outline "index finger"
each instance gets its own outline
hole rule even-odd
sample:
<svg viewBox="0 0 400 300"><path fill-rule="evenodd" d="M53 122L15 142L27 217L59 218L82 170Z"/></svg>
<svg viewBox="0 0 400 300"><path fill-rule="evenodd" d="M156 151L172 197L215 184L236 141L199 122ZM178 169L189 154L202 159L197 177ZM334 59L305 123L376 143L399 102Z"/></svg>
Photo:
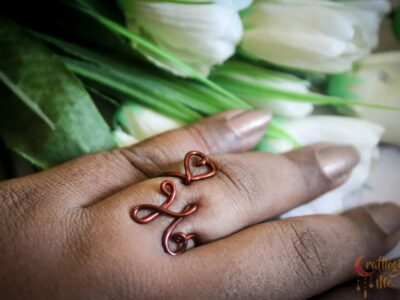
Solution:
<svg viewBox="0 0 400 300"><path fill-rule="evenodd" d="M199 122L186 127L164 133L127 148L93 154L85 156L33 176L41 186L49 185L48 192L54 192L54 197L51 201L57 201L63 205L70 206L86 206L105 198L126 187L148 178L157 176L169 170L170 166L180 160L187 152L195 149L208 154L227 152L236 152L252 149L263 135L266 127L271 118L270 113L264 110L233 110L204 119ZM65 193L67 197L62 197Z"/></svg>

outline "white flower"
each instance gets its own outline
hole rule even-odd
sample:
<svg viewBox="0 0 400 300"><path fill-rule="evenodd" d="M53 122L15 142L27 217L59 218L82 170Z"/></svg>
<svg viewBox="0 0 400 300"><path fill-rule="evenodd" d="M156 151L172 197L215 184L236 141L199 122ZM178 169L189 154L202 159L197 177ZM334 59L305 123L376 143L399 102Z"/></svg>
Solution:
<svg viewBox="0 0 400 300"><path fill-rule="evenodd" d="M112 133L114 139L118 147L126 147L134 144L138 142L138 140L134 137L129 134L128 134L119 127L117 127Z"/></svg>
<svg viewBox="0 0 400 300"><path fill-rule="evenodd" d="M264 99L256 98L246 98L245 101L252 105L256 108L265 108L271 111L274 115L295 118L303 117L308 115L312 113L314 107L311 103L301 102L297 102L285 100L281 100L276 98L273 100Z"/></svg>
<svg viewBox="0 0 400 300"><path fill-rule="evenodd" d="M378 156L378 150L377 146L381 135L383 131L382 127L371 122L355 118L336 116L319 116L312 116L301 119L293 120L281 125L287 131L302 144L306 145L318 142L323 142L352 145L358 149L361 158L359 163L354 169L348 181L343 185L311 202L284 214L285 217L289 216L318 213L336 213L342 210L343 206L343 199L345 195L361 187L367 179L369 174L372 160ZM278 152L290 151L293 147L290 143L280 140L270 140L269 142L274 149Z"/></svg>
<svg viewBox="0 0 400 300"><path fill-rule="evenodd" d="M254 5L247 10L243 17L245 31L241 45L243 52L255 57L276 64L294 68L329 73L336 73L350 70L354 61L368 54L377 44L377 40L379 25L382 15L390 9L390 3L386 0L365 0L336 2L324 0L257 0Z"/></svg>
<svg viewBox="0 0 400 300"><path fill-rule="evenodd" d="M374 102L380 104L400 107L400 51L391 52L375 54L365 58L357 62L357 66L351 74L338 75L332 78L330 84L330 90L339 93L344 93L348 97L352 97L367 102ZM395 144L400 145L400 110L378 109L373 109L360 106L353 107L360 117L377 123L383 126L385 130L382 141Z"/></svg>
<svg viewBox="0 0 400 300"><path fill-rule="evenodd" d="M127 28L149 39L162 49L184 62L203 75L208 75L212 66L223 63L227 59L234 54L236 46L239 42L243 33L242 23L238 14L239 10L249 5L252 0L216 0L210 4L191 4L128 0L120 0L125 15ZM186 76L185 71L172 63L143 50L144 54L157 65L179 75Z"/></svg>
<svg viewBox="0 0 400 300"><path fill-rule="evenodd" d="M232 90L237 96L251 105L255 108L264 108L270 110L274 115L295 118L307 116L312 112L314 107L311 103L287 100L292 99L297 97L287 95L287 92L293 92L303 94L308 93L311 85L309 81L301 79L290 74L271 70L240 61L230 60L221 67L217 68L214 74L210 78L220 85L228 90L235 87L238 81L243 88L239 90ZM266 91L261 95L254 95L251 90L260 88ZM219 79L221 77L226 80L220 82Z"/></svg>
<svg viewBox="0 0 400 300"><path fill-rule="evenodd" d="M114 133L119 144L124 146L130 143L133 143L153 136L166 131L178 128L184 125L184 124L152 110L130 102L121 106L116 115L117 124L122 127L124 131L116 130Z"/></svg>

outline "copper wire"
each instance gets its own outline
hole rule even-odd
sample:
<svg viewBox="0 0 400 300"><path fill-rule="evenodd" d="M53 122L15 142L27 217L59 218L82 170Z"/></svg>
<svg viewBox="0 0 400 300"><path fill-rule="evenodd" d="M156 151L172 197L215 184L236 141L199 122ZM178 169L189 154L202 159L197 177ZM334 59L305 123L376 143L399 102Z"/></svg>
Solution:
<svg viewBox="0 0 400 300"><path fill-rule="evenodd" d="M156 218L160 215L164 215L175 219L173 221L166 229L162 237L162 244L164 251L173 256L183 253L187 250L189 240L195 241L197 237L195 233L191 233L187 234L183 232L172 233L178 224L186 218L198 210L198 204L189 204L180 212L173 212L167 208L175 201L177 190L175 183L167 179L160 183L160 190L167 198L161 206L150 204L142 204L134 207L131 212L131 216L134 221L140 224L147 224ZM160 175L163 177L169 176L181 179L184 184L188 185L195 181L203 180L214 176L216 172L216 166L205 154L199 151L190 151L185 155L184 164L185 173L173 172L167 172ZM193 166L198 167L207 167L208 171L204 173L196 175L192 174L191 165L192 157L197 157L198 159ZM144 217L139 217L138 215L141 210L149 210L153 212ZM174 242L176 246L175 250L172 250L169 244L170 241Z"/></svg>

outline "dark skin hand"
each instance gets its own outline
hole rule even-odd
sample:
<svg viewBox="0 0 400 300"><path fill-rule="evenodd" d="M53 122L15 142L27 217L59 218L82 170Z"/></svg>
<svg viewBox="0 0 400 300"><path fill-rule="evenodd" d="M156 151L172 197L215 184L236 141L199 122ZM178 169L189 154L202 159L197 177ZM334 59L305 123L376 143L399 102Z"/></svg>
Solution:
<svg viewBox="0 0 400 300"><path fill-rule="evenodd" d="M46 171L25 177L0 183L0 293L2 299L303 299L322 293L354 277L352 266L357 256L377 257L386 253L398 240L400 225L400 208L393 204L375 205L359 208L341 215L315 215L265 222L330 190L345 182L359 158L355 149L349 146L317 144L281 155L248 152L262 136L271 117L266 111L248 111L236 110L211 117L189 127L168 132L127 148L88 155ZM174 178L178 191L177 200L169 207L173 211L181 211L188 203L199 203L199 210L179 224L176 230L198 233L200 245L176 257L166 255L161 245L161 235L172 219L162 216L147 225L136 224L131 218L130 212L134 206L146 203L161 205L166 199L160 192L160 184L165 178L155 177L166 171L182 171L182 161L185 154L193 149L204 152L217 164L218 172L214 177L187 185Z"/></svg>

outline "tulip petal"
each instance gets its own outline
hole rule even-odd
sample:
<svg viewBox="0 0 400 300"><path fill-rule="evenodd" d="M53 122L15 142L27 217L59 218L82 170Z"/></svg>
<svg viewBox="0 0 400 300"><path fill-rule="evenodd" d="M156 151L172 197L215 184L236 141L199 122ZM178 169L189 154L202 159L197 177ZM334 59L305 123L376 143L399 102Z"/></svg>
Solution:
<svg viewBox="0 0 400 300"><path fill-rule="evenodd" d="M243 88L248 93L241 93L236 90L236 95L251 105L255 108L265 108L270 110L274 115L297 118L311 114L314 107L312 103L291 101L288 100L287 92L291 91L296 93L307 94L311 84L307 81L286 73L271 70L240 61L231 60L222 66L216 69L210 78L224 87L229 90L234 86L238 86L237 82L244 84ZM262 95L251 95L251 89L254 87L269 88L276 92L266 92ZM222 83L221 78L225 79Z"/></svg>
<svg viewBox="0 0 400 300"><path fill-rule="evenodd" d="M342 1L338 2L306 0L293 1L283 0L275 1L257 1L243 16L245 31L241 44L243 52L272 63L298 69L302 69L328 73L335 73L347 71L351 68L354 61L370 53L371 49L377 45L379 24L383 14L387 12L388 0L378 0L376 4L362 4L357 1Z"/></svg>
<svg viewBox="0 0 400 300"><path fill-rule="evenodd" d="M372 101L387 105L396 105L400 108L400 51L375 54L365 58L358 62L358 67L351 74L352 81L345 86L336 87L346 91L346 94L354 96L364 102ZM367 109L364 107L353 107L361 118L375 122L381 125L385 128L385 132L383 136L382 141L395 144L400 145L400 110L374 109ZM335 81L331 80L331 85L335 84ZM331 86L334 90L335 86Z"/></svg>
<svg viewBox="0 0 400 300"><path fill-rule="evenodd" d="M242 24L237 10L249 5L250 1L240 1L235 4L233 0L217 1L211 4L203 4L161 3L127 0L123 1L128 30L140 33L150 39L162 49L172 54L202 74L207 75L213 65L220 64L234 54L235 49L243 34ZM144 51L145 55L160 66L166 67L175 74L185 76L185 72L166 61Z"/></svg>
<svg viewBox="0 0 400 300"><path fill-rule="evenodd" d="M166 131L182 127L184 124L152 110L131 102L128 102L122 105L116 115L117 123L123 128L125 132L138 141L145 139ZM129 139L117 132L119 138L122 138L123 142Z"/></svg>
<svg viewBox="0 0 400 300"><path fill-rule="evenodd" d="M128 134L118 127L112 133L115 141L119 148L120 147L126 147L134 144L138 142L136 138Z"/></svg>

